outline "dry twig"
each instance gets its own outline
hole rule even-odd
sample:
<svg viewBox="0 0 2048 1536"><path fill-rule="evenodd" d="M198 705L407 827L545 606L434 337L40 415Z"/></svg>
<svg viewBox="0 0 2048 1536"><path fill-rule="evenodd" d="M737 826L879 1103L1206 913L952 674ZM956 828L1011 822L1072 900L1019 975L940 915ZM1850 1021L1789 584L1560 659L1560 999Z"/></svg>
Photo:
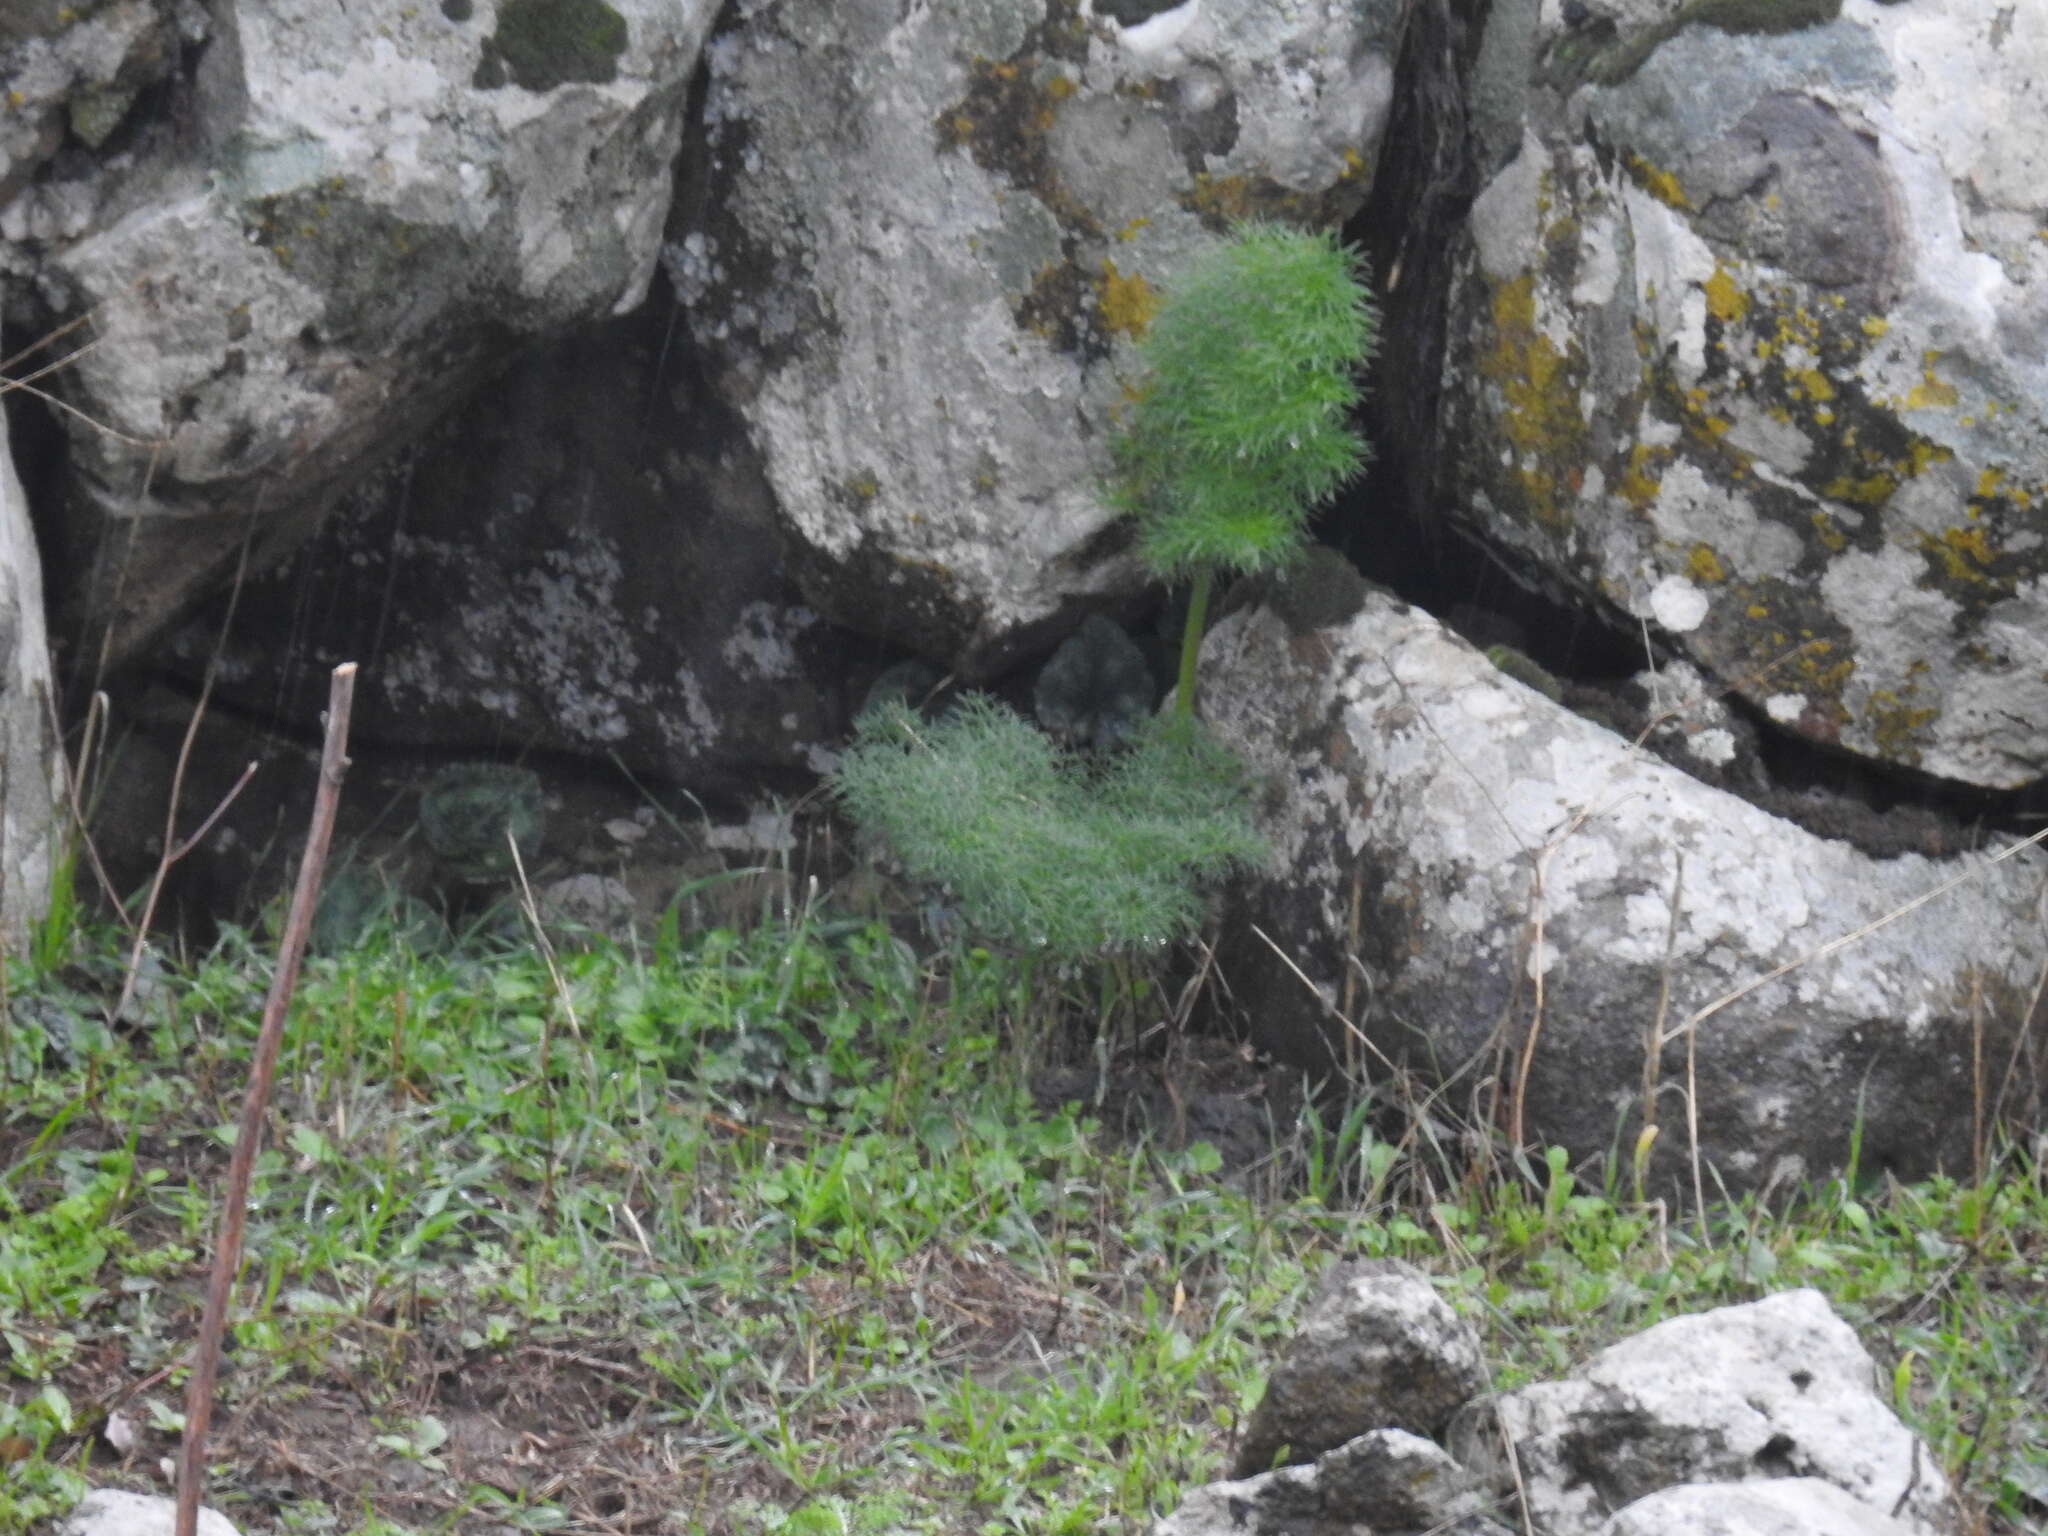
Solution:
<svg viewBox="0 0 2048 1536"><path fill-rule="evenodd" d="M351 661L334 668L320 773L308 838L259 1031L223 1199L222 1225L209 1280L206 1304L187 1392L186 1421L179 1465L174 1536L194 1536L204 1477L204 1449L229 1299L240 1256L249 1189L287 1009L292 998L313 919L336 816L342 780L347 767L346 744L357 665Z"/></svg>

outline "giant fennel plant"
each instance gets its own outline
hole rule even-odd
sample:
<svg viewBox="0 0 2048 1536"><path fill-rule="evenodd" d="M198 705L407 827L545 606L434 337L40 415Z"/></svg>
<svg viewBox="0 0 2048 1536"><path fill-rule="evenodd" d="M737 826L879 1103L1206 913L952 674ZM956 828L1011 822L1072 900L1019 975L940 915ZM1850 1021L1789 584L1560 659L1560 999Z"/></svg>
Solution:
<svg viewBox="0 0 2048 1536"><path fill-rule="evenodd" d="M1308 515L1364 463L1365 446L1348 425L1360 391L1353 372L1371 354L1376 316L1351 255L1330 236L1250 223L1198 260L1170 292L1141 351L1147 370L1116 446L1113 502L1137 518L1142 557L1163 581L1192 581L1174 714L1148 722L1125 751L1104 756L1069 751L998 702L970 695L933 721L894 701L863 713L835 786L856 822L889 844L912 877L947 887L967 922L986 935L1062 959L1155 945L1192 934L1202 917L1201 886L1264 857L1242 764L1194 720L1194 665L1215 576L1277 569L1303 549Z"/></svg>
<svg viewBox="0 0 2048 1536"><path fill-rule="evenodd" d="M1309 515L1364 466L1369 449L1349 420L1362 395L1358 374L1377 346L1378 317L1355 257L1332 236L1270 223L1247 223L1196 261L1170 294L1140 349L1149 371L1115 446L1114 503L1138 519L1140 557L1166 583L1192 582L1179 669L1177 709L1190 716L1195 707L1195 664L1213 583L1219 574L1253 574L1286 566L1305 548Z"/></svg>

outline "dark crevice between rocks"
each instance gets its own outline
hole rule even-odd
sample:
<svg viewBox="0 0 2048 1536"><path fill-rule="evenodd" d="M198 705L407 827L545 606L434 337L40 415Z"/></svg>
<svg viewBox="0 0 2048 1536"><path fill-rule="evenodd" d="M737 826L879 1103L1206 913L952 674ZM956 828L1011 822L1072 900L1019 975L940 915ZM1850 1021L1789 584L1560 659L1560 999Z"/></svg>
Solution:
<svg viewBox="0 0 2048 1536"><path fill-rule="evenodd" d="M1442 515L1445 455L1468 449L1442 439L1439 407L1454 252L1481 175L1467 110L1469 80L1488 0L1423 0L1411 16L1395 75L1405 86L1395 100L1370 198L1342 234L1368 257L1382 314L1381 342L1360 424L1375 452L1368 474L1320 515L1315 536L1345 556L1366 578L1438 617L1482 649L1505 645L1530 659L1539 686L1551 679L1565 701L1613 726L1623 683L1648 666L1665 667L1678 652L1613 609L1577 597L1563 582L1462 534ZM1828 748L1778 727L1751 703L1731 695L1724 702L1757 743L1752 784L1724 786L1819 835L1847 841L1879 857L1915 852L1937 855L1996 844L2037 829L2048 812L2048 781L2006 792L1977 789Z"/></svg>

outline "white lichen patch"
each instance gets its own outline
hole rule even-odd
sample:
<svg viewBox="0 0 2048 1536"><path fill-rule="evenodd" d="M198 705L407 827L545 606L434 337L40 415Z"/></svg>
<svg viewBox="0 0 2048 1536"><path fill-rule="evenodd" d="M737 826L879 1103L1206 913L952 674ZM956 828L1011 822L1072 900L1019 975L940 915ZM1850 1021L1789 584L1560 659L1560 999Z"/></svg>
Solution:
<svg viewBox="0 0 2048 1536"><path fill-rule="evenodd" d="M742 608L735 628L720 646L720 656L742 677L755 680L786 680L798 676L801 670L795 642L816 620L816 615L804 608L787 608L764 601L755 601Z"/></svg>
<svg viewBox="0 0 2048 1536"><path fill-rule="evenodd" d="M1802 538L1780 523L1760 518L1749 496L1710 478L1690 459L1674 460L1665 470L1649 512L1658 536L1681 552L1681 556L1697 547L1709 548L1730 574L1752 579L1788 575L1805 553Z"/></svg>
<svg viewBox="0 0 2048 1536"><path fill-rule="evenodd" d="M1688 633L1700 627L1710 611L1711 603L1707 594L1689 579L1674 574L1665 576L1655 584L1648 595L1649 616L1666 631L1677 634Z"/></svg>

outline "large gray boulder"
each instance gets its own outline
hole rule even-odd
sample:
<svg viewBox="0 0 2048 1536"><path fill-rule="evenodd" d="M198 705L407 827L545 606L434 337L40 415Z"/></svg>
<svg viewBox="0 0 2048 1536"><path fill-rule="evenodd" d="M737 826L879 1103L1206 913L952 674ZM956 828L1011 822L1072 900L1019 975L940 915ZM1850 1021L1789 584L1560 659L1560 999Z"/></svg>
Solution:
<svg viewBox="0 0 2048 1536"><path fill-rule="evenodd" d="M1599 1536L1910 1536L1915 1528L1890 1518L1887 1514L1820 1478L1798 1477L1739 1483L1691 1483L1664 1489L1632 1502L1601 1527Z"/></svg>
<svg viewBox="0 0 2048 1536"><path fill-rule="evenodd" d="M1392 65L1407 7L1396 0L1202 0L1124 26L1099 6L845 0L832 5L750 7L708 49L707 143L686 170L667 266L760 450L806 589L827 616L984 671L1086 597L1135 583L1099 491L1106 435L1131 374L1129 350L1174 271L1231 216L1261 212L1332 225L1368 191L1393 92Z"/></svg>
<svg viewBox="0 0 2048 1536"><path fill-rule="evenodd" d="M1203 649L1205 712L1259 769L1276 862L1233 901L1225 959L1254 1033L1267 1046L1320 1070L1349 1065L1371 1080L1390 1059L1436 1083L1461 1083L1450 1108L1584 1158L1631 1145L1653 1095L1661 1187L1691 1189L1684 1107L1690 1034L1701 1165L1735 1188L1841 1169L1860 1130L1863 1170L1966 1169L2010 1063L2016 1063L2003 1107L2018 1116L2037 1105L2043 1067L2020 1035L2048 948L2037 909L2045 861L2032 852L1998 863L1981 854L1879 858L1808 832L1661 762L1503 673L1425 613L1361 586L1314 601L1288 589L1221 622ZM1815 954L1959 876L1969 878L1865 940ZM1692 1015L1749 988L1687 1031Z"/></svg>
<svg viewBox="0 0 2048 1536"><path fill-rule="evenodd" d="M1599 1353L1562 1380L1542 1383L1468 1405L1451 1428L1448 1448L1500 1494L1519 1493L1529 1522L1545 1536L1632 1536L1723 1528L1665 1522L1652 1508L1628 1516L1637 1499L1681 1484L1745 1484L1758 1479L1818 1479L1863 1505L1872 1536L1892 1522L1916 1536L1953 1536L1961 1522L1946 1479L1926 1448L1876 1394L1877 1370L1855 1335L1815 1290L1803 1289L1664 1322ZM1774 1529L1821 1533L1850 1528L1837 1524L1779 1525ZM1839 1508L1841 1500L1823 1496L1792 1500L1810 1509ZM1759 1518L1724 1527L1743 1534L1773 1530ZM1703 1495L1666 1495L1681 1506L1698 1507ZM1744 1501L1740 1489L1729 1489L1731 1507Z"/></svg>
<svg viewBox="0 0 2048 1536"><path fill-rule="evenodd" d="M744 435L691 381L664 339L669 317L653 307L532 352L390 463L362 479L291 561L203 609L173 632L159 662L195 686L220 646L215 698L258 719L316 720L334 663L361 662L353 732L361 745L460 754L516 747L545 761L622 762L636 777L687 783L700 796L801 795L833 761L862 683L860 649L806 604L783 568L773 504Z"/></svg>
<svg viewBox="0 0 2048 1536"><path fill-rule="evenodd" d="M1634 0L1588 7L1502 0L1491 8L1475 93L1486 164L1458 262L1445 369L1450 512L1548 586L1650 622L1709 673L1809 740L1975 785L2012 788L2048 771L2048 245L2048 118L2037 95L2048 46L2048 8L1931 0L1901 6L1872 0Z"/></svg>
<svg viewBox="0 0 2048 1536"><path fill-rule="evenodd" d="M258 569L304 534L336 493L525 339L638 305L654 271L691 76L715 0L511 0L475 8L465 0L401 8L268 0L217 5L196 67L171 85L177 113L118 152L96 153L76 128L44 178L0 211L10 265L33 272L49 314L91 316L91 342L61 380L74 407L68 517L86 552L73 616L87 628L110 630L112 656L126 656L230 568L252 531Z"/></svg>
<svg viewBox="0 0 2048 1536"><path fill-rule="evenodd" d="M53 867L58 851L64 756L56 737L51 663L45 632L40 559L24 493L7 442L4 406L0 406L0 954L21 953L48 905Z"/></svg>

